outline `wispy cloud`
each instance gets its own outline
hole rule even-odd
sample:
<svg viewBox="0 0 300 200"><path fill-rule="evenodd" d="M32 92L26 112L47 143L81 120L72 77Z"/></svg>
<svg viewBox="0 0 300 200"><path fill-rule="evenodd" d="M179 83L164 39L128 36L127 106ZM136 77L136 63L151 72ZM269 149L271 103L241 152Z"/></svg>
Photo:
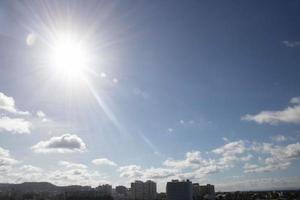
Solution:
<svg viewBox="0 0 300 200"><path fill-rule="evenodd" d="M106 158L98 158L93 160L92 161L92 162L94 165L101 166L105 165L110 166L116 166L118 165L114 162Z"/></svg>
<svg viewBox="0 0 300 200"><path fill-rule="evenodd" d="M282 142L287 141L287 138L283 135L278 135L271 137L272 140L278 142Z"/></svg>
<svg viewBox="0 0 300 200"><path fill-rule="evenodd" d="M284 40L286 41L282 41L282 42L286 47L293 48L299 46L300 46L300 41L290 41Z"/></svg>
<svg viewBox="0 0 300 200"><path fill-rule="evenodd" d="M87 169L88 167L86 165L79 163L70 162L66 161L61 161L60 160L59 165L64 167L68 169Z"/></svg>

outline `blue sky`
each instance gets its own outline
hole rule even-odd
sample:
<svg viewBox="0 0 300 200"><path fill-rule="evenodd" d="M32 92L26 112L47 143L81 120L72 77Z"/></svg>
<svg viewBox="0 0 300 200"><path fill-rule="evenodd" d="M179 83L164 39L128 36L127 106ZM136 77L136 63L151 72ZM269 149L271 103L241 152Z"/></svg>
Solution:
<svg viewBox="0 0 300 200"><path fill-rule="evenodd" d="M176 178L183 179L188 178L195 182L216 184L217 190L234 190L290 187L299 187L300 127L300 68L300 40L299 35L300 5L298 1L255 1L247 2L225 1L96 1L1 1L0 7L0 182L49 181L61 185L72 184L95 185L106 183L127 185L134 179L152 179L158 183L159 191L164 191L166 181ZM63 71L56 67L51 54L60 33L68 33L86 45L88 62L76 77L67 78L65 74L73 71L72 67ZM74 57L71 62L77 66L78 58Z"/></svg>

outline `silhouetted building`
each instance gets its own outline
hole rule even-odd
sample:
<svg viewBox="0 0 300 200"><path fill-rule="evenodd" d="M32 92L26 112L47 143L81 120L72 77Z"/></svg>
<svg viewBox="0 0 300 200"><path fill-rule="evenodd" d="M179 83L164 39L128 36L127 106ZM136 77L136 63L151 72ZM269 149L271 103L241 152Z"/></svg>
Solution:
<svg viewBox="0 0 300 200"><path fill-rule="evenodd" d="M97 191L102 195L107 196L111 196L112 194L112 186L108 184L103 184L105 185L100 185L97 187L96 188Z"/></svg>
<svg viewBox="0 0 300 200"><path fill-rule="evenodd" d="M193 189L192 182L188 181L190 180L184 181L172 180L172 182L168 182L166 187L167 199L168 200L192 200L193 194Z"/></svg>
<svg viewBox="0 0 300 200"><path fill-rule="evenodd" d="M147 200L152 200L156 199L157 190L156 187L157 189L156 183L150 180L149 180L145 182L144 185L144 198L142 199Z"/></svg>
<svg viewBox="0 0 300 200"><path fill-rule="evenodd" d="M131 183L131 198L135 200L143 200L144 194L143 196L144 192L144 183L141 181L136 181L133 183Z"/></svg>
<svg viewBox="0 0 300 200"><path fill-rule="evenodd" d="M202 198L200 192L200 187L199 183L193 183L193 200L200 200Z"/></svg>
<svg viewBox="0 0 300 200"><path fill-rule="evenodd" d="M200 196L203 197L205 198L203 199L215 199L215 192L214 185L208 184L206 185L200 185Z"/></svg>
<svg viewBox="0 0 300 200"><path fill-rule="evenodd" d="M128 193L128 189L124 186L120 185L122 186L116 186L115 191L116 189L116 193L124 195L127 195Z"/></svg>

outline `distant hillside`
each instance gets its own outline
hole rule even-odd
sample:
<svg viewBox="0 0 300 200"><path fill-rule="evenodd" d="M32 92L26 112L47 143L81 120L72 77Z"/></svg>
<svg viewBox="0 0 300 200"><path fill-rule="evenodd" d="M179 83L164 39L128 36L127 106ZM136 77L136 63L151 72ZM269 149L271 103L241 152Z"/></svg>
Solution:
<svg viewBox="0 0 300 200"><path fill-rule="evenodd" d="M18 191L37 192L37 191L40 192L60 191L79 190L88 190L92 188L88 186L80 186L76 185L72 186L57 186L51 183L47 182L23 182L25 183L18 184L14 184L0 183L0 191L4 191L13 190Z"/></svg>

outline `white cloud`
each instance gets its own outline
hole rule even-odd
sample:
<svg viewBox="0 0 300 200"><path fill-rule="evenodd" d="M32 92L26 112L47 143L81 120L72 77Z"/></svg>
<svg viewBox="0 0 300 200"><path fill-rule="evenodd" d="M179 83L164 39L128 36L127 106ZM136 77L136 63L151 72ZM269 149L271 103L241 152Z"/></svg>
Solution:
<svg viewBox="0 0 300 200"><path fill-rule="evenodd" d="M14 97L10 97L1 92L0 93L0 110L2 110L15 114L23 115L27 115L31 114L27 111L22 111L18 110L15 106L15 102L13 98Z"/></svg>
<svg viewBox="0 0 300 200"><path fill-rule="evenodd" d="M41 119L42 122L50 122L51 121L46 115L43 111L39 110L36 112L36 114L37 118Z"/></svg>
<svg viewBox="0 0 300 200"><path fill-rule="evenodd" d="M300 46L300 41L288 41L286 40L282 42L286 47L290 47L291 48L295 47Z"/></svg>
<svg viewBox="0 0 300 200"><path fill-rule="evenodd" d="M219 148L213 150L212 152L216 154L220 154L224 156L235 156L235 155L244 153L246 150L245 144L244 141L240 140L238 141L236 141L230 142Z"/></svg>
<svg viewBox="0 0 300 200"><path fill-rule="evenodd" d="M142 180L157 179L162 179L166 180L168 178L172 177L176 177L180 170L176 169L166 168L159 168L161 167L156 168L152 167L144 169L140 166L136 165L126 165L128 166L123 166L118 169L118 170L120 173L120 177L123 177L128 178L131 180L139 179Z"/></svg>
<svg viewBox="0 0 300 200"><path fill-rule="evenodd" d="M81 138L76 135L69 134L65 134L57 137L53 137L46 141L42 141L31 147L32 150L37 153L50 153L52 152L57 153L61 153L80 152L84 152L86 149L86 145L82 140Z"/></svg>
<svg viewBox="0 0 300 200"><path fill-rule="evenodd" d="M18 161L11 157L9 150L5 149L0 147L0 168L2 169L1 171L5 170L14 165L20 162L18 162Z"/></svg>
<svg viewBox="0 0 300 200"><path fill-rule="evenodd" d="M270 154L273 158L273 160L284 161L292 159L300 158L300 143L296 143L285 145L287 146L282 146L274 145L270 143L264 143L262 144L256 144L253 148L255 152Z"/></svg>
<svg viewBox="0 0 300 200"><path fill-rule="evenodd" d="M261 166L259 165L246 163L244 166L244 172L247 173L257 173L266 172L270 172L278 170L282 170L287 169L290 165L292 163L288 162L281 162L279 163L275 163Z"/></svg>
<svg viewBox="0 0 300 200"><path fill-rule="evenodd" d="M283 142L287 140L287 138L285 136L281 135L275 135L277 136L273 136L271 139L274 141L279 142Z"/></svg>
<svg viewBox="0 0 300 200"><path fill-rule="evenodd" d="M196 168L200 166L201 165L205 164L206 161L201 157L201 152L197 151L190 151L192 152L187 152L185 156L186 158L183 160L178 160L168 159L165 161L163 163L164 166L178 168L176 169L192 168Z"/></svg>
<svg viewBox="0 0 300 200"><path fill-rule="evenodd" d="M128 166L123 166L119 167L118 171L120 172L120 177L133 178L139 178L143 176L143 172L141 166L135 165L126 165Z"/></svg>
<svg viewBox="0 0 300 200"><path fill-rule="evenodd" d="M112 166L116 166L118 165L114 162L106 158L100 158L92 160L92 163L95 165L100 166L105 165Z"/></svg>
<svg viewBox="0 0 300 200"><path fill-rule="evenodd" d="M276 111L262 111L255 115L253 115L247 114L240 119L250 121L254 121L260 124L267 123L273 125L275 125L281 123L287 123L300 124L300 104L299 97L295 97L290 100L290 102L294 104L294 105L288 107L282 110Z"/></svg>
<svg viewBox="0 0 300 200"><path fill-rule="evenodd" d="M42 111L40 110L36 112L37 117L41 118L45 118L46 116L46 114Z"/></svg>
<svg viewBox="0 0 300 200"><path fill-rule="evenodd" d="M24 119L20 118L0 117L0 131L7 131L13 133L17 133L19 134L28 133L26 134L30 133L30 130L32 126L31 122L28 121Z"/></svg>
<svg viewBox="0 0 300 200"><path fill-rule="evenodd" d="M179 171L177 169L161 168L157 168L151 167L151 168L144 170L143 175L145 180L146 179L163 179L171 177L176 176Z"/></svg>
<svg viewBox="0 0 300 200"><path fill-rule="evenodd" d="M48 181L58 185L86 185L97 186L101 183L110 183L104 179L108 178L106 177L102 174L101 174L97 171L79 168L77 169L71 169L65 168L67 169L61 169L54 171L50 171L46 176Z"/></svg>
<svg viewBox="0 0 300 200"><path fill-rule="evenodd" d="M32 165L24 165L19 168L22 172L27 173L40 173L44 170L40 168Z"/></svg>
<svg viewBox="0 0 300 200"><path fill-rule="evenodd" d="M176 160L168 159L162 163L163 165L169 168L179 170L180 173L178 175L179 178L187 178L197 180L203 179L204 176L215 173L218 173L230 168L233 168L237 163L249 161L249 160L253 159L253 155L249 153L244 141L240 140L236 141L230 142L222 146L211 151L216 157L206 159L202 157L200 151L196 151L186 152L185 159L181 160Z"/></svg>
<svg viewBox="0 0 300 200"><path fill-rule="evenodd" d="M269 143L264 143L260 144L254 144L253 143L252 150L261 155L265 154L269 156L264 159L259 159L259 164L252 164L246 163L244 167L244 172L248 173L271 172L277 170L284 170L288 168L291 164L293 160L298 159L300 158L300 143L289 144L289 145L284 146L280 146Z"/></svg>
<svg viewBox="0 0 300 200"><path fill-rule="evenodd" d="M104 179L108 178L98 172L81 166L83 165L77 163L67 162L64 161L59 163L59 167L54 170L46 170L35 166L29 165L24 165L20 167L14 167L7 171L0 171L0 180L4 182L14 183L31 182L39 182L43 181L48 182L59 185L91 185L95 187L101 183L109 183Z"/></svg>
<svg viewBox="0 0 300 200"><path fill-rule="evenodd" d="M290 101L290 103L295 104L300 104L300 97L293 97Z"/></svg>
<svg viewBox="0 0 300 200"><path fill-rule="evenodd" d="M86 165L79 163L70 162L66 161L61 161L60 160L59 165L64 167L68 169L87 169L88 167Z"/></svg>

